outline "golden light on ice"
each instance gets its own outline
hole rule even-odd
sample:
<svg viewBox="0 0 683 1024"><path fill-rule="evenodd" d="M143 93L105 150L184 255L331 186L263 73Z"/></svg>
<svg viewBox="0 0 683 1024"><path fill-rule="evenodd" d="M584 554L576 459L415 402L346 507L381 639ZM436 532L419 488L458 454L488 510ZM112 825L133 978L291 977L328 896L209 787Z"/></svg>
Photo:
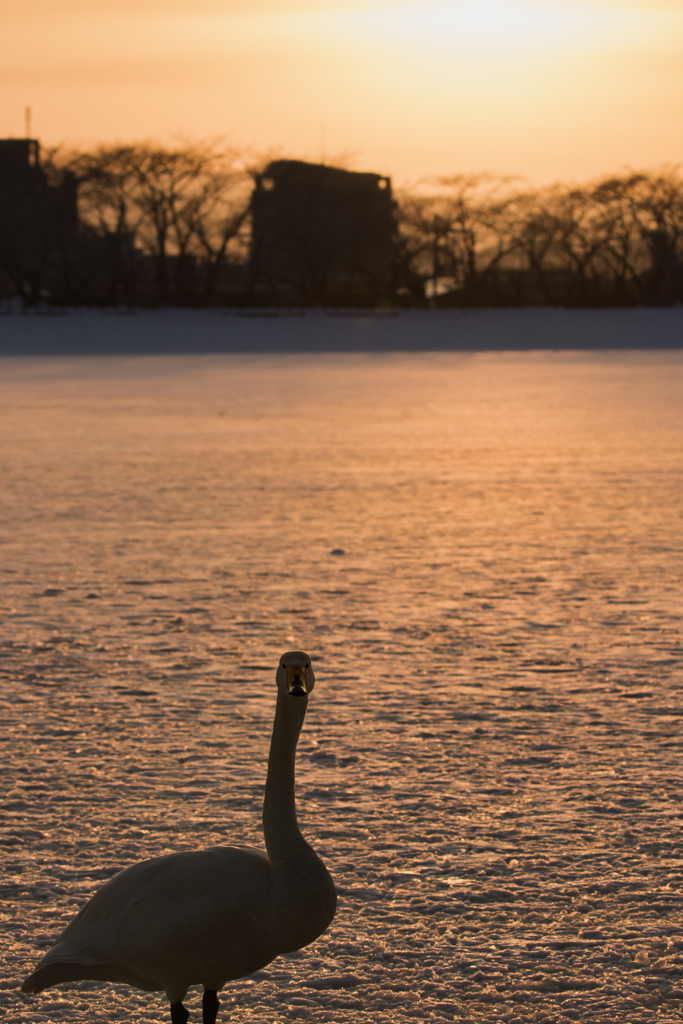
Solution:
<svg viewBox="0 0 683 1024"><path fill-rule="evenodd" d="M26 999L16 985L84 901L119 869L168 854L234 845L263 847L259 821L278 662L285 632L312 653L316 684L295 766L303 826L343 893L342 911L314 945L226 991L219 1022L471 1022L650 1021L679 1020L680 872L683 623L680 617L680 542L683 352L682 351L347 353L6 358L0 376L0 449L3 463L2 572L2 820L4 946L0 977L6 1020L34 1024L172 1024L163 995L121 985L72 984ZM5 317L3 336L109 338L113 316L86 312L74 318ZM532 326L553 345L568 312L456 314L473 331L520 339ZM172 314L152 313L121 322L117 334L142 344L165 331ZM618 311L576 311L575 330L614 338L626 321ZM196 950L215 930L180 931L173 911L167 948L192 936ZM179 336L232 329L200 311ZM676 310L644 310L641 331L652 331ZM191 1024L203 1020L200 986L190 993ZM324 344L331 324L298 323ZM283 323L243 321L258 337ZM145 952L151 917L135 937ZM197 872L200 893L211 875ZM345 557L331 555L343 538Z"/></svg>

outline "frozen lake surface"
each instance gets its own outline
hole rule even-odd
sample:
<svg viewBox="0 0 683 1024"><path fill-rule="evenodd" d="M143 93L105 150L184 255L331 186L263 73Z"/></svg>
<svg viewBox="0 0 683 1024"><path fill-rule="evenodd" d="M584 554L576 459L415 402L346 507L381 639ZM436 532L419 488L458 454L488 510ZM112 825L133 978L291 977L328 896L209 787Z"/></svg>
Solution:
<svg viewBox="0 0 683 1024"><path fill-rule="evenodd" d="M0 318L0 355L117 354L333 352L364 352L487 351L679 349L683 348L683 307L656 308L576 309L548 308L435 310L219 310L158 309L154 310L30 310L25 313L4 311Z"/></svg>
<svg viewBox="0 0 683 1024"><path fill-rule="evenodd" d="M121 986L78 983L23 997L16 986L87 897L120 867L166 852L229 842L260 844L260 808L275 694L273 673L281 651L300 647L314 655L317 680L297 759L301 828L327 861L341 891L337 918L318 943L223 991L222 1021L402 1024L408 1021L604 1022L679 1021L683 1004L682 548L683 352L618 354L240 355L7 359L0 361L4 759L0 812L6 940L0 999L6 1022L167 1022L165 999ZM199 992L187 998L193 1021L200 1019Z"/></svg>

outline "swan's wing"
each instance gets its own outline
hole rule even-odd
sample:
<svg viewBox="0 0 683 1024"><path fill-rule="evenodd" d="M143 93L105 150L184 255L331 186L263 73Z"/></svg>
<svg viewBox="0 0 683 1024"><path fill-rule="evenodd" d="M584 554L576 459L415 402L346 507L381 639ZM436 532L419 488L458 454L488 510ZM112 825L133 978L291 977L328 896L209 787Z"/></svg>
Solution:
<svg viewBox="0 0 683 1024"><path fill-rule="evenodd" d="M62 933L35 973L56 963L81 964L89 969L90 978L95 965L116 965L130 976L132 984L166 988L168 979L186 978L189 984L203 982L207 965L222 964L223 981L249 973L272 959L277 950L270 951L268 939L268 908L271 886L270 864L264 855L253 849L224 847L202 851L174 854L140 863L116 875L97 892Z"/></svg>

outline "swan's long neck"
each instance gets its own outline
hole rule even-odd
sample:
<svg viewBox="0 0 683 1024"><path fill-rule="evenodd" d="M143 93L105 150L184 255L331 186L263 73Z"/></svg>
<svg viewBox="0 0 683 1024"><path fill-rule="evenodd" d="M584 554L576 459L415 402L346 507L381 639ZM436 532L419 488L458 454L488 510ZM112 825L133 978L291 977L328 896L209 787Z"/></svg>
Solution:
<svg viewBox="0 0 683 1024"><path fill-rule="evenodd" d="M263 810L263 823L266 848L271 862L294 856L307 846L298 827L295 800L295 756L298 739L302 728L308 701L307 697L290 697L279 693L277 702L269 758Z"/></svg>

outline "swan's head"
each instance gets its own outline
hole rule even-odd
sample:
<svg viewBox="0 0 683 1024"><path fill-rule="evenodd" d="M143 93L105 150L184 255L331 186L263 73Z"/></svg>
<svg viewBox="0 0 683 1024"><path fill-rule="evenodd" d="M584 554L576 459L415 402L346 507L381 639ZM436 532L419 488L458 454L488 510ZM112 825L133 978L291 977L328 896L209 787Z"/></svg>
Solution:
<svg viewBox="0 0 683 1024"><path fill-rule="evenodd" d="M276 679L280 693L293 698L304 697L311 693L315 682L315 677L311 665L311 659L305 652L299 651L286 652L281 656L276 675Z"/></svg>

